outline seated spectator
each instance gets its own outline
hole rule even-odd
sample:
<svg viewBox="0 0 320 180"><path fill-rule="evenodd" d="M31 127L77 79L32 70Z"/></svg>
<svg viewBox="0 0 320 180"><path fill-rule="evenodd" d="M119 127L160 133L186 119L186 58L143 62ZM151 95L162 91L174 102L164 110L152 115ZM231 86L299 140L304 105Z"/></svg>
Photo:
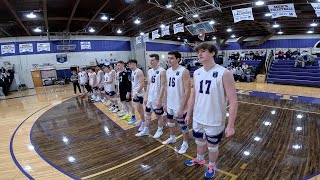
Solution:
<svg viewBox="0 0 320 180"><path fill-rule="evenodd" d="M254 54L254 58L252 59L256 60L259 60L260 59L260 55L258 51L257 50Z"/></svg>
<svg viewBox="0 0 320 180"><path fill-rule="evenodd" d="M303 55L304 53L304 57L303 57L306 63L306 65L308 65L313 66L315 61L315 58L309 53L307 52L309 51L304 51Z"/></svg>
<svg viewBox="0 0 320 180"><path fill-rule="evenodd" d="M248 65L245 63L242 64L242 69L244 70L248 68Z"/></svg>
<svg viewBox="0 0 320 180"><path fill-rule="evenodd" d="M241 52L240 57L241 62L243 60L245 60L245 53L243 52Z"/></svg>
<svg viewBox="0 0 320 180"><path fill-rule="evenodd" d="M299 49L296 49L292 54L292 58L294 59L298 59L296 58L298 57L300 52L299 53Z"/></svg>
<svg viewBox="0 0 320 180"><path fill-rule="evenodd" d="M254 52L252 51L250 51L249 56L249 60L253 60L254 54Z"/></svg>
<svg viewBox="0 0 320 180"><path fill-rule="evenodd" d="M234 60L239 60L240 55L239 52L237 52L234 57L236 59Z"/></svg>
<svg viewBox="0 0 320 180"><path fill-rule="evenodd" d="M278 53L278 58L279 60L283 60L284 58L284 53L281 49Z"/></svg>
<svg viewBox="0 0 320 180"><path fill-rule="evenodd" d="M241 67L237 67L236 69L236 73L237 77L236 78L236 82L239 82L241 80L243 73L243 71Z"/></svg>
<svg viewBox="0 0 320 180"><path fill-rule="evenodd" d="M249 57L250 55L248 51L246 51L245 54L245 60L249 60Z"/></svg>
<svg viewBox="0 0 320 180"><path fill-rule="evenodd" d="M251 70L252 72L251 68L248 68L244 70L244 74L246 78L247 83L249 83L251 80ZM244 78L243 77L243 79L244 79Z"/></svg>
<svg viewBox="0 0 320 180"><path fill-rule="evenodd" d="M292 53L290 49L287 49L289 50L285 53L286 59L290 60L292 57Z"/></svg>
<svg viewBox="0 0 320 180"><path fill-rule="evenodd" d="M295 58L295 62L294 67L297 67L297 65L301 65L303 69L305 66L305 62L301 54L302 53L298 53L298 55L296 59Z"/></svg>

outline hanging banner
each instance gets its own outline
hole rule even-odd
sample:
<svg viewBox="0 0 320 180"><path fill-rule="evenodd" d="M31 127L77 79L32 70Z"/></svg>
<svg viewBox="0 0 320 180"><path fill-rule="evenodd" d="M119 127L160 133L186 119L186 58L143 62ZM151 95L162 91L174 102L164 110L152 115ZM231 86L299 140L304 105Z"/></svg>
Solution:
<svg viewBox="0 0 320 180"><path fill-rule="evenodd" d="M29 44L19 44L19 51L20 53L29 52L33 52L33 44L31 43L27 43Z"/></svg>
<svg viewBox="0 0 320 180"><path fill-rule="evenodd" d="M80 42L81 51L82 50L87 49L91 49L91 42Z"/></svg>
<svg viewBox="0 0 320 180"><path fill-rule="evenodd" d="M148 42L149 40L149 33L145 33L143 36L143 40L144 42Z"/></svg>
<svg viewBox="0 0 320 180"><path fill-rule="evenodd" d="M136 37L136 44L138 44L142 43L142 39L141 36L137 36L139 37Z"/></svg>
<svg viewBox="0 0 320 180"><path fill-rule="evenodd" d="M245 20L254 20L253 13L252 14L252 9L251 7L249 8L244 8L240 9L232 10L233 17L234 19L234 23L235 23Z"/></svg>
<svg viewBox="0 0 320 180"><path fill-rule="evenodd" d="M320 17L320 3L311 3L311 4L314 9L317 16L318 17Z"/></svg>
<svg viewBox="0 0 320 180"><path fill-rule="evenodd" d="M37 52L48 51L50 51L50 43L37 43Z"/></svg>
<svg viewBox="0 0 320 180"><path fill-rule="evenodd" d="M170 35L169 26L169 25L162 28L161 29L161 35L162 37L166 35Z"/></svg>
<svg viewBox="0 0 320 180"><path fill-rule="evenodd" d="M13 44L9 44L7 45L1 45L1 54L11 54L15 53L15 45Z"/></svg>
<svg viewBox="0 0 320 180"><path fill-rule="evenodd" d="M177 23L173 25L174 33L175 34L179 33L180 32L184 32L184 24L182 23Z"/></svg>
<svg viewBox="0 0 320 180"><path fill-rule="evenodd" d="M288 4L282 4L268 5L269 10L272 15L272 18L285 17L297 17L294 6L294 4L292 3Z"/></svg>
<svg viewBox="0 0 320 180"><path fill-rule="evenodd" d="M154 30L156 31L152 31L152 40L156 39L160 37L159 32L159 30Z"/></svg>

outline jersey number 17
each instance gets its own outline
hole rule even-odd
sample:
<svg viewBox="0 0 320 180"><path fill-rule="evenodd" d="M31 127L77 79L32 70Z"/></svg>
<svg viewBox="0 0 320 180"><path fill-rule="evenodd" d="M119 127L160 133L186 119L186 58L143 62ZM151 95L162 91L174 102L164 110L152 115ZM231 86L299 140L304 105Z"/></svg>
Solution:
<svg viewBox="0 0 320 180"><path fill-rule="evenodd" d="M200 88L199 93L203 93L202 94L204 93L203 88L204 84L207 85L207 87L205 93L206 94L210 94L210 92L211 80L207 80L206 79L205 84L203 80L201 81L200 82Z"/></svg>

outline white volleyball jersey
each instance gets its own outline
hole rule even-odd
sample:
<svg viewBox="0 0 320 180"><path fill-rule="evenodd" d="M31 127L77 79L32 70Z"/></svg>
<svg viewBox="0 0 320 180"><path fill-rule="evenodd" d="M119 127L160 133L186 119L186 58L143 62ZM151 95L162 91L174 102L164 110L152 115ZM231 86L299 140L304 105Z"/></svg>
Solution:
<svg viewBox="0 0 320 180"><path fill-rule="evenodd" d="M80 84L83 85L87 83L88 81L88 77L86 72L84 71L78 73L80 81Z"/></svg>
<svg viewBox="0 0 320 180"><path fill-rule="evenodd" d="M155 71L153 68L148 70L148 81L150 82L148 96L148 101L151 102L157 102L160 94L161 83L161 79L160 76L161 72L165 71L166 70L161 67L158 67Z"/></svg>
<svg viewBox="0 0 320 180"><path fill-rule="evenodd" d="M138 92L137 96L143 97L144 93L144 88L142 88L142 89L139 94L138 91L141 83L138 76L138 72L141 72L143 74L142 70L138 68L136 70L131 73L131 78L132 88L133 96L136 92L137 94Z"/></svg>
<svg viewBox="0 0 320 180"><path fill-rule="evenodd" d="M167 85L166 84L167 90L167 107L174 110L179 110L181 105L183 101L184 95L184 90L183 77L183 73L185 69L183 66L179 66L176 70L173 70L172 67L170 68L166 71Z"/></svg>
<svg viewBox="0 0 320 180"><path fill-rule="evenodd" d="M96 86L92 83L94 83L94 79L96 78L96 74L94 71L93 73L89 73L89 85L92 86Z"/></svg>
<svg viewBox="0 0 320 180"><path fill-rule="evenodd" d="M216 64L211 70L205 71L203 67L199 69L194 72L194 86L195 100L193 116L193 120L201 124L211 126L225 126L226 116L226 97L223 82L223 75L226 69L220 65Z"/></svg>
<svg viewBox="0 0 320 180"><path fill-rule="evenodd" d="M114 69L115 73L115 82L118 87L119 85L119 76L120 72L116 72Z"/></svg>
<svg viewBox="0 0 320 180"><path fill-rule="evenodd" d="M109 84L105 83L104 88L106 92L116 91L115 90L115 80L113 79L112 83ZM104 82L106 82L110 81L112 71L108 73L105 73L104 78Z"/></svg>
<svg viewBox="0 0 320 180"><path fill-rule="evenodd" d="M100 83L103 82L104 72L101 70L99 70L96 77L97 81L96 79L96 84L98 87Z"/></svg>

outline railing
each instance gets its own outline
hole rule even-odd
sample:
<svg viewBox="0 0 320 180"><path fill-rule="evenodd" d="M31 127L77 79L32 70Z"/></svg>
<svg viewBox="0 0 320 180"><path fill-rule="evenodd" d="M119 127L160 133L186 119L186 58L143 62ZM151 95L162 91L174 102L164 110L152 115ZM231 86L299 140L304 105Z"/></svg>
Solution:
<svg viewBox="0 0 320 180"><path fill-rule="evenodd" d="M266 76L268 76L271 66L275 58L274 59L274 55L272 51L271 51L267 57L265 62L265 66Z"/></svg>

